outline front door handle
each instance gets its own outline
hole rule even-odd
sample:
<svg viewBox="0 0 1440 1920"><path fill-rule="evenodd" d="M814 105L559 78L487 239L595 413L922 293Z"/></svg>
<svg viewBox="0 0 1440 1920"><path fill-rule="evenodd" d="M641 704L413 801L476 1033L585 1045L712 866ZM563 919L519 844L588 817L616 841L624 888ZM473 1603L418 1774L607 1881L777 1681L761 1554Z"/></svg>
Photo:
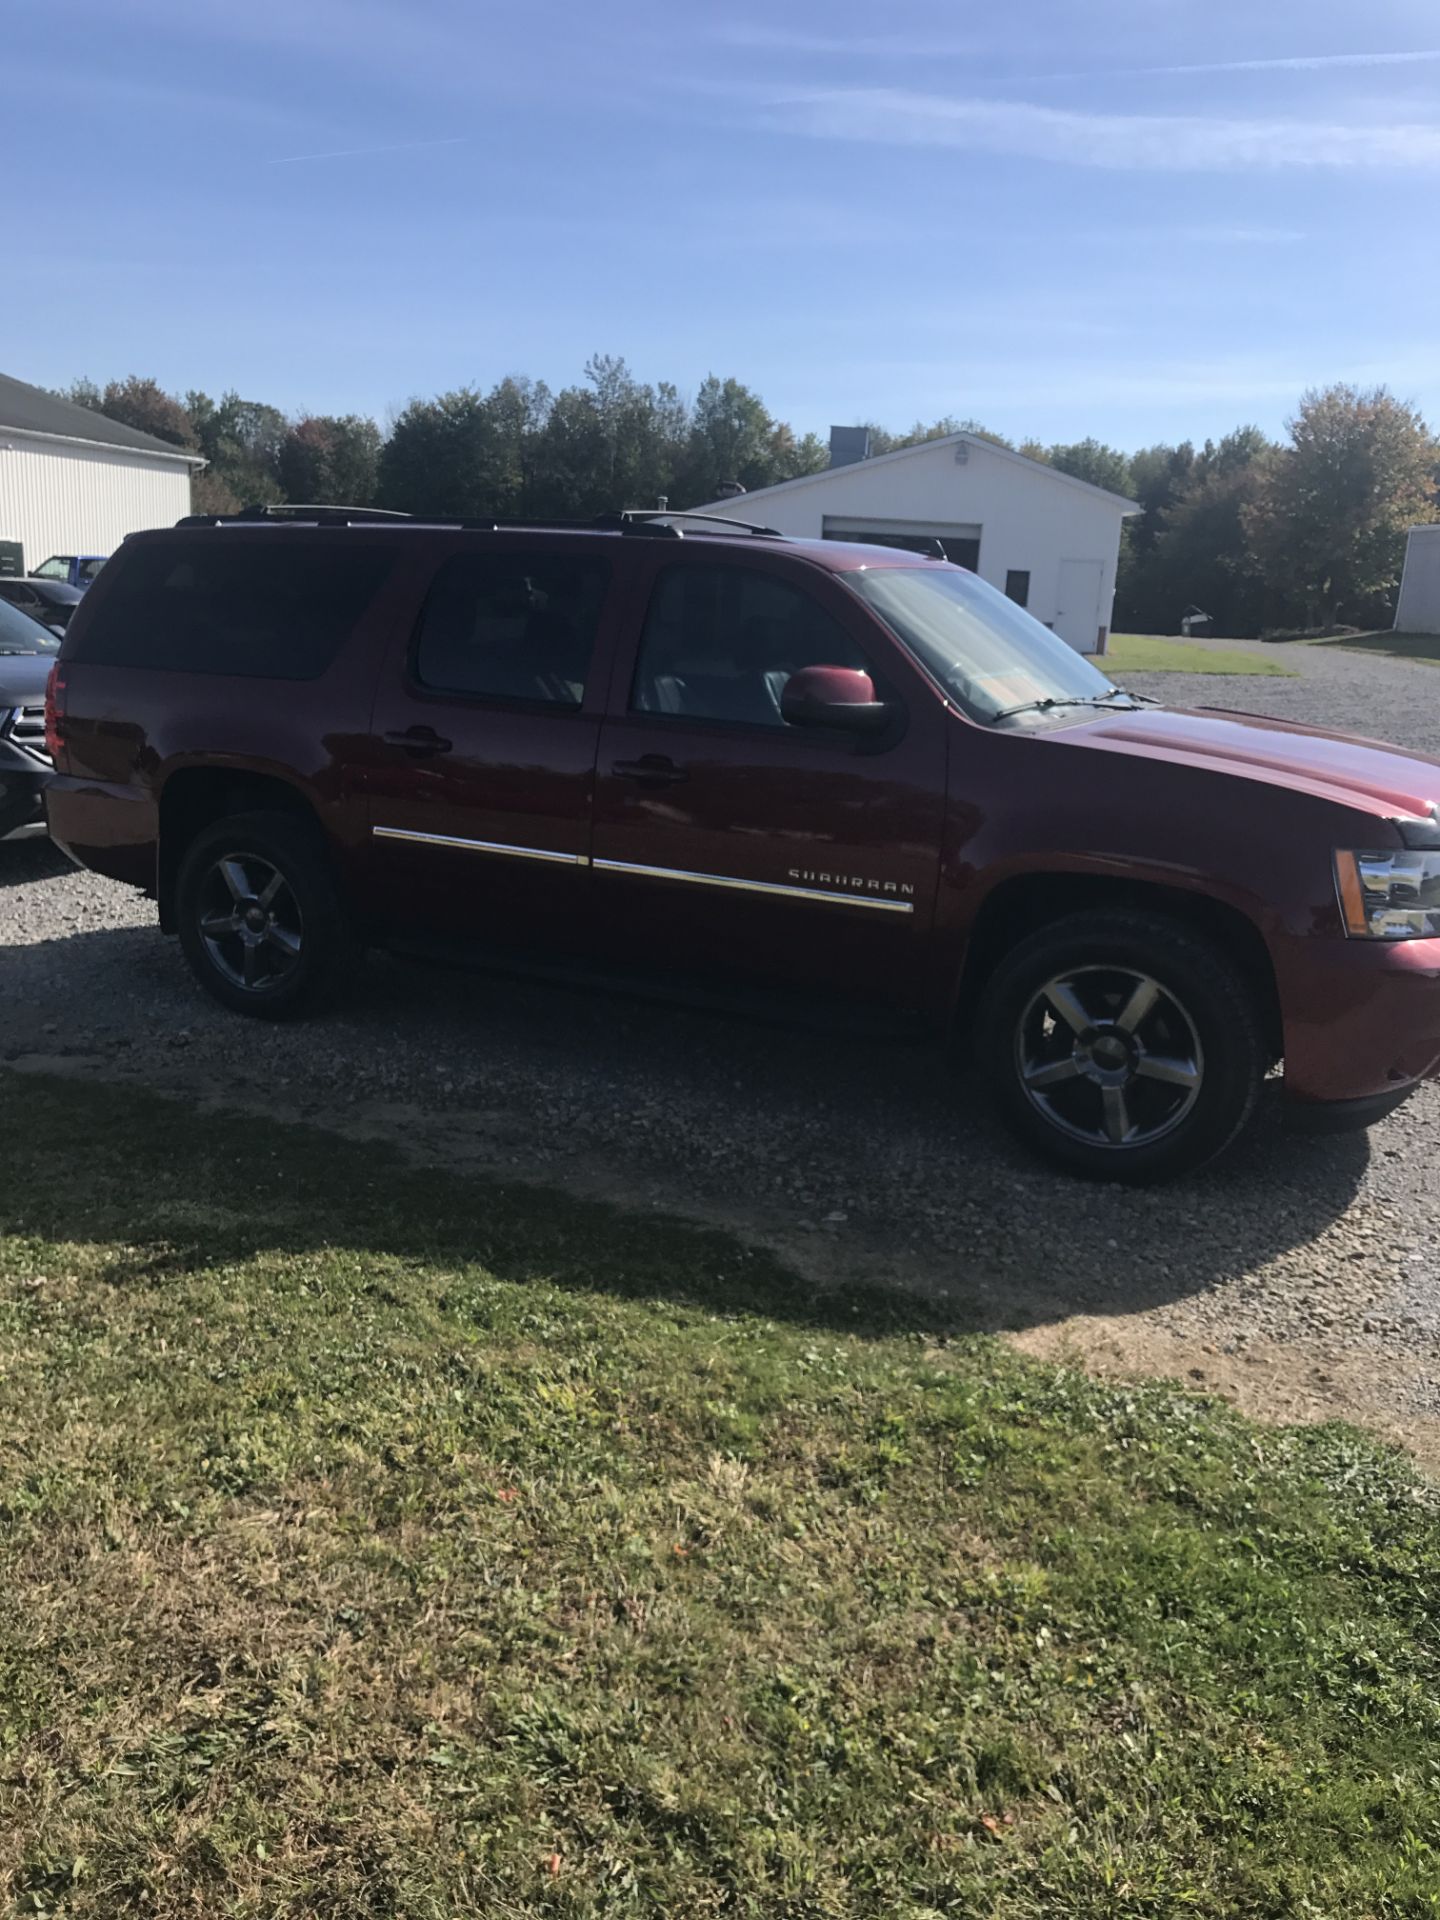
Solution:
<svg viewBox="0 0 1440 1920"><path fill-rule="evenodd" d="M684 769L678 767L667 755L648 754L635 761L618 761L612 764L611 771L614 776L648 786L664 786L682 783L689 777Z"/></svg>
<svg viewBox="0 0 1440 1920"><path fill-rule="evenodd" d="M416 725L404 730L386 732L383 737L387 745L400 748L412 756L423 757L449 752L453 747L453 742L441 736L430 726Z"/></svg>

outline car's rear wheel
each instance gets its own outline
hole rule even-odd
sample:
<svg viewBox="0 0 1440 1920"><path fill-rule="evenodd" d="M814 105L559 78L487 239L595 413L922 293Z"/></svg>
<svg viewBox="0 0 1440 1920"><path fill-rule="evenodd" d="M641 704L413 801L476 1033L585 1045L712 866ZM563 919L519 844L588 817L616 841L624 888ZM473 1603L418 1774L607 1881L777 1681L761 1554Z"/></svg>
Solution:
<svg viewBox="0 0 1440 1920"><path fill-rule="evenodd" d="M186 850L176 882L176 918L181 945L199 982L228 1008L257 1017L275 1019L297 1018L331 1002L348 982L356 952L337 885L319 833L303 821L282 814L254 813L223 820L202 831Z"/></svg>
<svg viewBox="0 0 1440 1920"><path fill-rule="evenodd" d="M1161 914L1101 911L1066 918L1024 940L1000 963L988 987L980 1013L980 1050L999 1111L1017 1135L1049 1158L1084 1176L1138 1183L1164 1180L1202 1165L1229 1146L1251 1116L1268 1058L1255 992L1222 947Z"/></svg>

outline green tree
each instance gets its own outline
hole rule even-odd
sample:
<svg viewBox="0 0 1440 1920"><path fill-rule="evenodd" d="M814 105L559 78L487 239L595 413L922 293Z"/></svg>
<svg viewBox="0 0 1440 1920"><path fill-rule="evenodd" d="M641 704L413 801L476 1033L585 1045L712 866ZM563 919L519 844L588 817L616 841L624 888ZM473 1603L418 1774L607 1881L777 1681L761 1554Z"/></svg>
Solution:
<svg viewBox="0 0 1440 1920"><path fill-rule="evenodd" d="M1155 552L1169 515L1190 484L1196 460L1194 446L1187 442L1178 445L1156 444L1131 455L1130 496L1142 506L1142 514L1127 519L1122 530L1114 619L1117 631L1172 632L1184 607Z"/></svg>
<svg viewBox="0 0 1440 1920"><path fill-rule="evenodd" d="M54 390L56 397L98 412L103 411L103 395L99 385L87 376L80 376L67 387Z"/></svg>
<svg viewBox="0 0 1440 1920"><path fill-rule="evenodd" d="M361 415L339 416L308 416L291 425L280 445L277 460L277 478L287 500L297 502L366 506L373 503L377 493L381 435L374 421Z"/></svg>
<svg viewBox="0 0 1440 1920"><path fill-rule="evenodd" d="M1409 526L1436 518L1437 445L1420 413L1382 387L1366 390L1342 384L1306 393L1290 426L1290 443L1272 465L1263 494L1246 516L1256 555L1289 606L1289 618L1308 627L1334 624L1342 618L1365 622L1381 620L1398 585Z"/></svg>
<svg viewBox="0 0 1440 1920"><path fill-rule="evenodd" d="M467 386L428 400L413 400L399 416L379 458L379 502L383 506L427 517L487 518L497 513L497 496L503 483L505 450L484 395Z"/></svg>
<svg viewBox="0 0 1440 1920"><path fill-rule="evenodd" d="M685 455L676 484L680 499L671 504L694 505L717 498L721 487L733 480L750 492L803 472L802 461L814 457L815 448L795 441L793 435L774 421L758 396L732 377L722 380L711 374L700 385L693 408Z"/></svg>
<svg viewBox="0 0 1440 1920"><path fill-rule="evenodd" d="M1196 604L1212 617L1211 633L1235 636L1258 635L1275 611L1274 589L1248 535L1248 521L1268 487L1278 449L1257 427L1243 427L1206 446L1194 462L1183 491L1168 509L1153 549L1154 588L1163 595L1166 615L1161 630L1173 631L1188 605Z"/></svg>
<svg viewBox="0 0 1440 1920"><path fill-rule="evenodd" d="M1116 494L1129 498L1132 481L1131 463L1128 455L1091 437L1077 443L1052 445L1049 450L1049 463L1060 471Z"/></svg>
<svg viewBox="0 0 1440 1920"><path fill-rule="evenodd" d="M232 390L225 393L218 403L204 392L192 391L185 396L184 408L193 426L199 448L209 462L213 481L222 485L244 505L277 503L285 497L279 475L280 451L290 426L282 412L262 402L248 401Z"/></svg>

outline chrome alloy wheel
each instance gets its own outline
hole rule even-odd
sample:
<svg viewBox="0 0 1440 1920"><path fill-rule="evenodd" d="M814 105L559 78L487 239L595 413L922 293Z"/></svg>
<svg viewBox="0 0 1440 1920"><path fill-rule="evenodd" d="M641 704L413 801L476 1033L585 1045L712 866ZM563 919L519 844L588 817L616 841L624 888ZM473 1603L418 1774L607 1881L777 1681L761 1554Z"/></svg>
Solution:
<svg viewBox="0 0 1440 1920"><path fill-rule="evenodd" d="M1189 1114L1200 1094L1205 1069L1196 1025L1176 996L1147 974L1122 966L1085 966L1054 977L1031 998L1018 1025L1015 1042L1015 1067L1027 1098L1047 1122L1078 1141L1115 1149L1144 1147L1172 1132Z"/></svg>
<svg viewBox="0 0 1440 1920"><path fill-rule="evenodd" d="M215 860L201 883L199 927L205 950L218 972L233 985L254 993L272 989L289 977L300 963L303 944L303 924L298 903L282 871L258 855L234 852Z"/></svg>

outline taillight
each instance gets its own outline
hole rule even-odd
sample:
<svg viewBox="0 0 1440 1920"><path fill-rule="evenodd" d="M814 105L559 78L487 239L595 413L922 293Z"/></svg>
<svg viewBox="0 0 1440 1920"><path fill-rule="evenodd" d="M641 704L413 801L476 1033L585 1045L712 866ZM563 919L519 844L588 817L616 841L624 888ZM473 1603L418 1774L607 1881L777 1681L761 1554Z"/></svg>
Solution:
<svg viewBox="0 0 1440 1920"><path fill-rule="evenodd" d="M63 666L58 663L51 669L47 682L44 711L44 721L46 750L58 768L64 745L64 727L66 704L67 682Z"/></svg>

